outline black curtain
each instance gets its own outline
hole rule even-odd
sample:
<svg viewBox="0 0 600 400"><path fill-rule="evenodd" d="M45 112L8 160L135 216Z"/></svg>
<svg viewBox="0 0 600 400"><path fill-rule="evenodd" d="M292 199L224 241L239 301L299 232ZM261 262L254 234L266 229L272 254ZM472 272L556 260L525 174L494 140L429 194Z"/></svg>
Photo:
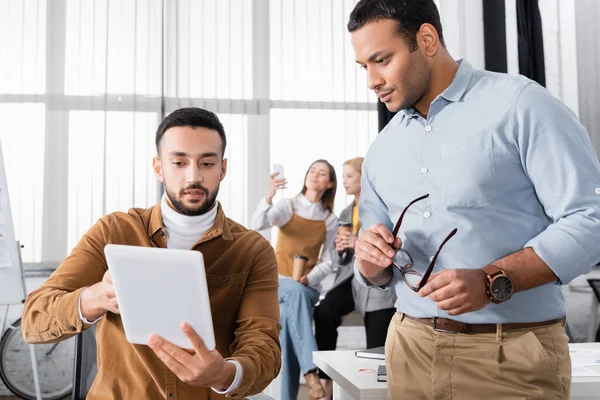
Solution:
<svg viewBox="0 0 600 400"><path fill-rule="evenodd" d="M385 104L378 100L377 102L378 120L378 131L381 132L381 131L393 117L396 113L394 112L389 111L385 105Z"/></svg>
<svg viewBox="0 0 600 400"><path fill-rule="evenodd" d="M518 46L519 56L519 70L521 74L539 83L540 85L545 86L545 71L542 28L542 23L538 5L538 0L517 0L517 7Z"/></svg>
<svg viewBox="0 0 600 400"><path fill-rule="evenodd" d="M490 71L507 73L506 29L505 14L505 0L482 0L483 10L484 36L485 69Z"/></svg>

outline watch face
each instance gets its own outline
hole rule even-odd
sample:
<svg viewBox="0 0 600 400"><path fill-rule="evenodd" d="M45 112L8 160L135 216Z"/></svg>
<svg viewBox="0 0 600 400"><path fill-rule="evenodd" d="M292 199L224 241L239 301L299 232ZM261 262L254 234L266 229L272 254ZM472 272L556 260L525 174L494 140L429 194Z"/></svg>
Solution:
<svg viewBox="0 0 600 400"><path fill-rule="evenodd" d="M511 296L513 291L513 287L512 282L509 278L503 275L499 275L492 282L490 286L491 295L498 301L503 301L508 300Z"/></svg>

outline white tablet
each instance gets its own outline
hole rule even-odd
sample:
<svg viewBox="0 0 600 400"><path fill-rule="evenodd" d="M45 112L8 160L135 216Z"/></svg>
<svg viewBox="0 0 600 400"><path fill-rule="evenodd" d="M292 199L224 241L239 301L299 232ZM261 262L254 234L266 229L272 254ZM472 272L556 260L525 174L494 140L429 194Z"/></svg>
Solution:
<svg viewBox="0 0 600 400"><path fill-rule="evenodd" d="M156 334L184 349L193 349L191 342L181 330L180 324L187 321L203 340L209 350L215 350L215 340L203 256L199 251L156 248L108 244L104 249L107 262L111 274L127 340L135 344L147 344L150 334Z"/></svg>

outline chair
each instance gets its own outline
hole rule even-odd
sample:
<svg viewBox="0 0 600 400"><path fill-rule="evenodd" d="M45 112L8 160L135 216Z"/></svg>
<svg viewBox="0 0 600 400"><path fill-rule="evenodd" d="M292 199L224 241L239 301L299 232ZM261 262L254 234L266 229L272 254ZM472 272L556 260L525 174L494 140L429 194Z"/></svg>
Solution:
<svg viewBox="0 0 600 400"><path fill-rule="evenodd" d="M96 352L96 327L94 325L76 336L75 349L75 360L73 384L72 400L78 400L85 399L94 381L98 370Z"/></svg>
<svg viewBox="0 0 600 400"><path fill-rule="evenodd" d="M597 324L597 312L598 304L600 301L600 279L586 279L591 288L594 294L592 301L591 308L591 313L589 321L588 330L588 342L597 341L595 342L600 342L600 327L596 328ZM598 329L596 332L594 338L594 329Z"/></svg>

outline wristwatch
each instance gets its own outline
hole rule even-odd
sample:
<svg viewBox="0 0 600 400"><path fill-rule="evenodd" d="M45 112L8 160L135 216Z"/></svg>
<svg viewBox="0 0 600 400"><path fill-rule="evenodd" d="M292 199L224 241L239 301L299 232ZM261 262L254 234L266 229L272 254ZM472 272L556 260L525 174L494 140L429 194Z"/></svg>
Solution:
<svg viewBox="0 0 600 400"><path fill-rule="evenodd" d="M480 269L487 276L486 285L486 294L494 304L498 304L507 300L513 295L513 282L505 273L505 272L493 264L490 264Z"/></svg>

